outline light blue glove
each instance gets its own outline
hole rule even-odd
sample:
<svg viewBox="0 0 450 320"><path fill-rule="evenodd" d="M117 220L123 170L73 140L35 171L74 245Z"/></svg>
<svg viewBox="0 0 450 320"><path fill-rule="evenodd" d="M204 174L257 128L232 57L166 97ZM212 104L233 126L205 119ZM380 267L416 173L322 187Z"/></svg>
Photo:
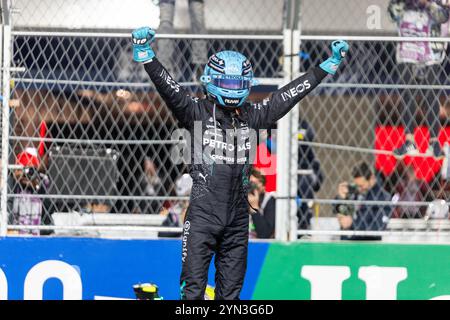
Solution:
<svg viewBox="0 0 450 320"><path fill-rule="evenodd" d="M333 75L335 74L338 67L341 62L346 55L349 49L349 47L348 43L342 40L336 40L331 43L332 57L328 58L327 60L323 62L319 65L321 69L322 69L326 72Z"/></svg>
<svg viewBox="0 0 450 320"><path fill-rule="evenodd" d="M153 50L149 44L154 41L155 31L148 27L142 27L137 29L132 32L133 50L133 57L134 61L139 62L147 62L154 58L155 54Z"/></svg>

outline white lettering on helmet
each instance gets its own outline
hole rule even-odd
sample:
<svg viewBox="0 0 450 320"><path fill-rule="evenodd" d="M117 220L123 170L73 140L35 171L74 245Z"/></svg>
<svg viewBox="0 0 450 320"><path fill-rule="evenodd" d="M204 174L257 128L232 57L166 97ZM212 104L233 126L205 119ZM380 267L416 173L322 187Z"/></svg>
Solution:
<svg viewBox="0 0 450 320"><path fill-rule="evenodd" d="M239 99L231 99L225 98L224 101L225 103L230 104L237 104L239 103Z"/></svg>

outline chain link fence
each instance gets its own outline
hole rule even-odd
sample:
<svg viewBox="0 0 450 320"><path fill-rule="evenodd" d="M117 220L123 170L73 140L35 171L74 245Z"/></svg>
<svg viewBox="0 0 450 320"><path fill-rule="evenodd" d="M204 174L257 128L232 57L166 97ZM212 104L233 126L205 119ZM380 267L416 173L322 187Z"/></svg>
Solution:
<svg viewBox="0 0 450 320"><path fill-rule="evenodd" d="M131 8L122 1L45 1L38 3L31 1L12 1L12 65L21 67L23 72L10 74L15 86L11 91L11 99L19 102L11 109L9 133L8 221L10 232L24 234L49 234L54 230L58 234L102 235L118 227L133 235L156 236L158 231L171 232L170 228L159 228L166 219L158 214L185 201L187 194L179 191L182 175L188 171L186 165L174 163L171 158L171 150L181 141L172 139L172 134L178 125L151 83L142 67L132 61L130 31L141 25L149 25L155 29L162 28L162 21L172 14L172 30L160 30L155 46L158 55L177 80L194 95L203 96L198 78L208 57L213 53L225 49L239 51L252 58L255 68L255 74L263 84L276 86L281 74L282 37L281 30L283 1L274 4L265 0L264 6L272 8L279 24L264 29L260 23L263 7L255 3L244 4L246 19L232 13L239 3L188 1L159 1L136 1ZM208 32L221 33L215 37L189 28L190 24L185 21L189 14L192 20L207 27ZM242 19L239 29L245 36L235 34L233 19ZM254 96L261 97L268 94L263 90L256 90ZM114 217L104 218L99 213L115 213ZM171 226L179 226L176 220ZM148 219L141 214L153 216Z"/></svg>
<svg viewBox="0 0 450 320"><path fill-rule="evenodd" d="M300 230L299 235L332 235L336 238L377 240L382 234L384 240L398 240L407 235L412 240L448 241L448 182L448 71L448 4L444 1L429 1L431 7L427 9L417 1L393 1L352 2L351 10L346 12L342 2L317 1L303 10L302 61L302 72L326 58L328 51L323 42L335 38L334 34L345 35L351 49L345 65L337 76L323 83L317 91L301 103L300 118L307 121L314 130L308 137L299 139L300 150L303 154L314 153L321 166L321 170L315 170L313 177L320 173L324 178L319 192L315 194L314 202L306 200L299 214L307 219L313 217L304 227L312 230ZM410 137L415 144L415 152L402 157L394 154ZM365 185L370 179L360 167L365 162L376 179L374 187ZM411 32L423 22L436 29L434 33ZM438 145L441 151L440 158L433 154L432 144ZM425 58L422 51L437 54L438 58ZM331 27L317 22L333 20ZM409 30L405 25L406 19L411 25ZM317 18L326 11L327 17ZM426 19L419 23L418 16ZM338 187L343 183L349 186ZM405 57L406 53L414 55Z"/></svg>
<svg viewBox="0 0 450 320"><path fill-rule="evenodd" d="M201 97L203 92L198 79L207 56L224 49L240 51L251 59L256 76L263 85L252 90L251 100L261 100L289 78L286 64L293 59L300 65L294 76L304 72L330 56L329 43L338 37L349 40L350 52L336 76L327 78L315 91L300 103L299 116L289 134L297 137L297 145L289 145L291 156L296 155L298 163L290 180L298 187L289 191L288 198L296 201L295 213L276 212L299 221L287 221L299 231L291 239L307 235L330 238L383 235L384 239L404 239L403 234L420 242L437 235L446 242L448 211L447 159L434 159L427 152L430 138L436 138L445 153L450 136L448 125L449 60L447 56L447 21L440 24L439 42L433 41L445 54L442 62L422 68L410 67L398 62L397 49L401 43L411 43L399 37L397 25L391 18L389 0L239 1L177 1L175 8L172 1L137 0L131 5L123 1L45 1L13 0L11 4L11 46L3 46L11 52L11 82L8 144L9 159L2 158L2 166L8 165L7 201L10 233L43 234L87 234L102 235L120 226L130 234L156 236L162 231L176 233L177 229L163 229L159 227L168 218L159 214L163 208L184 207L187 194L180 191L182 175L187 172L187 165L172 162L171 149L180 142L171 135L179 126L140 66L132 62L130 31L144 24L160 30L155 46L157 54L176 79L195 96ZM340 183L354 184L354 168L364 161L373 172L380 190L369 195L353 187L344 199L337 197ZM419 155L398 160L391 152L405 142L405 118L408 114ZM286 54L286 45L292 45L292 39L286 38L288 16L299 17L299 47ZM39 160L36 170L23 170L35 157ZM266 145L278 157L275 136ZM106 221L99 213L115 213ZM416 43L431 43L428 38L419 38ZM342 231L342 224L349 223L353 224ZM280 193L279 201L288 201ZM175 220L170 226L179 226Z"/></svg>

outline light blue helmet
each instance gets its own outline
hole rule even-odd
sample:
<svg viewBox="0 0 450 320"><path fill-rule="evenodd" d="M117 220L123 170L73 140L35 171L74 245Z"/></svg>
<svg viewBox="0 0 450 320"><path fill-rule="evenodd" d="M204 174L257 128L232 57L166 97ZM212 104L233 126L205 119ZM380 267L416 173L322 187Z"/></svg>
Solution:
<svg viewBox="0 0 450 320"><path fill-rule="evenodd" d="M227 107L240 107L245 101L249 95L251 86L256 85L256 82L253 78L253 72L251 62L243 55L234 51L221 51L211 56L200 79L206 89L207 95L218 104Z"/></svg>

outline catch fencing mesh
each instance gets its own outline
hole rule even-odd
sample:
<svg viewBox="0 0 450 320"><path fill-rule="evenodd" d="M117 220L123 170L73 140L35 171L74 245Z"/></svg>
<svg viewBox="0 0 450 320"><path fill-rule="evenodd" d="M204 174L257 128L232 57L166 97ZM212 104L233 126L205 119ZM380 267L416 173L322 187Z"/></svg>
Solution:
<svg viewBox="0 0 450 320"><path fill-rule="evenodd" d="M179 141L172 140L172 132L179 126L151 84L142 67L132 61L130 30L145 24L158 30L161 1L135 1L132 8L124 1L41 1L13 0L12 5L12 66L24 68L23 72L12 72L11 110L9 134L9 163L8 196L10 224L53 224L53 214L60 212L95 212L156 214L169 202L180 198L176 191L177 180L187 171L186 165L172 163L171 150ZM413 115L415 141L423 154L428 150L431 127L439 123L439 142L443 149L450 138L447 122L449 115L449 61L446 54L442 63L425 69L406 68L396 60L397 30L388 13L389 1L300 0L300 74L326 59L330 53L329 43L338 35L349 40L350 51L337 75L326 79L317 89L300 103L299 128L291 133L298 136L299 172L298 177L298 229L310 234L311 229L332 233L339 230L336 218L336 205L343 204L355 212L362 207L375 207L372 218L364 220L362 230L381 231L377 222L389 206L389 222L382 219L393 230L447 230L446 219L431 227L429 204L436 199L448 200L447 162L423 155L397 160L391 153L404 142L404 109L413 104L418 111ZM283 11L287 1L204 1L204 27L207 33L203 37L193 32L192 22L182 17L192 15L191 3L181 0L174 19L174 34L158 34L154 49L177 80L199 98L203 93L198 79L207 56L224 49L239 51L251 59L256 76L266 85L254 90L250 99L261 100L279 85L286 75L283 70L283 33L283 23L290 12ZM28 193L26 183L18 176L17 157L26 150L39 153L41 174L38 178L43 187L32 196L42 200L42 220L31 223L28 217L21 219L19 214L23 193ZM367 201L360 195L353 199L336 199L338 184L352 181L352 169L361 162L367 162L388 196L384 200ZM426 72L427 82L415 78L417 72ZM417 227L404 221L420 221ZM275 142L271 150L276 153Z"/></svg>
<svg viewBox="0 0 450 320"><path fill-rule="evenodd" d="M10 171L8 187L9 224L20 230L20 225L55 224L54 217L61 213L74 213L159 214L163 207L187 196L176 192L176 182L187 170L186 165L172 162L171 151L181 141L172 139L172 133L178 128L178 124L158 94L141 65L132 61L131 29L137 27L123 1L45 1L38 3L34 1L13 1L12 64L24 69L11 75L14 85L10 98L18 103L11 108L10 125ZM276 86L276 79L282 77L280 59L282 54L281 15L278 13L279 27L265 35L254 23L241 23L241 32L256 36L248 38L229 34L234 32L223 27L219 38L195 34L178 26L177 34L158 34L155 46L156 53L178 81L194 95L203 96L198 78L210 54L224 49L238 51L252 58L255 75L263 82ZM36 153L39 159L39 174L25 172L20 166L23 152ZM159 6L149 1L137 1L134 5L148 10L147 23L157 30L158 24L151 17L158 17ZM222 7L230 8L224 1L218 2L218 7L210 11L211 1L205 3L205 20L206 26L216 19L213 14L227 13ZM261 18L263 7L254 3L247 8L246 21L251 21L250 8L255 16ZM126 21L114 23L98 16L100 11ZM175 18L175 28L183 11L198 2L185 2ZM30 196L37 204L35 209L31 203L31 214L21 217L21 212L26 211ZM283 2L269 5L281 12ZM123 225L132 225L136 216L130 216L130 221L124 220ZM22 233L39 233L30 226ZM227 25L229 19L223 15L221 25ZM254 94L265 95L264 90ZM240 19L238 14L230 19Z"/></svg>
<svg viewBox="0 0 450 320"><path fill-rule="evenodd" d="M356 236L364 237L385 235L384 239L398 240L406 235L413 241L424 241L428 235L429 239L448 241L448 144L449 140L448 121L449 66L448 53L448 3L444 1L432 1L434 6L443 12L445 17L437 24L435 16L421 7L418 1L360 1L347 7L340 1L333 2L327 1L303 2L302 21L301 72L319 63L329 55L329 49L323 44L333 39L334 34L343 35L351 47L343 67L334 78L329 78L300 104L300 118L307 121L311 129L309 136L299 138L300 151L298 156L314 153L321 166L320 170L313 170L312 178L323 174L323 181L313 201L304 200L299 213L301 219L313 218L302 226L315 231L300 230L299 234ZM431 42L430 36L409 34L414 40L399 36L399 26L393 18L403 17L404 12L411 15L412 11L418 12L434 21L437 30L432 35L439 42ZM377 178L377 183L382 191L365 194L363 190L351 192L344 198L338 196L339 183L354 184L354 168L366 162ZM443 59L432 65L405 63L400 57L408 46L415 46L440 51ZM393 151L402 146L405 141L408 127L413 137L418 152L404 157L394 157ZM353 225L342 233L343 224L335 219L338 214L352 217ZM301 177L299 181L299 195L312 194L305 185L312 180ZM430 149L435 139L442 150L442 157L436 158ZM305 131L300 120L299 128Z"/></svg>

